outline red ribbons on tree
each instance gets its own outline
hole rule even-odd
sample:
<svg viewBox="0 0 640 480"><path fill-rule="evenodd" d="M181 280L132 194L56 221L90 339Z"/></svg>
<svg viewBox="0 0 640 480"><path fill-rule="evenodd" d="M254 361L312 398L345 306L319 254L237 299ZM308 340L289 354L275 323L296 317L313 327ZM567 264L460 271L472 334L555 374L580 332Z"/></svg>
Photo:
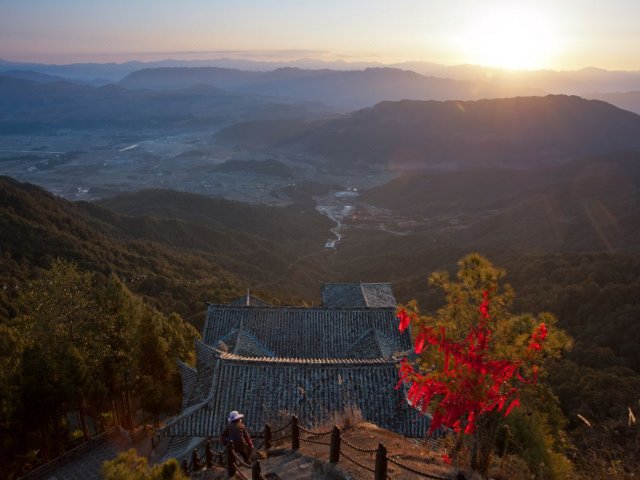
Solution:
<svg viewBox="0 0 640 480"><path fill-rule="evenodd" d="M518 384L533 383L537 382L537 367L533 365L533 379L526 379L520 374L525 360L490 359L492 333L488 325L490 319L490 291L484 291L477 324L472 327L464 340L459 342L447 338L445 328L441 327L438 332L433 327L422 327L415 339L414 349L417 354L434 345L443 357L442 370L434 370L424 374L418 371L405 359L400 363L398 389L403 384L410 385L406 396L410 404L424 413L433 402L431 432L443 425L469 434L474 432L476 420L482 415L494 410L503 412L506 417L514 408L520 405ZM526 349L534 353L539 351L548 334L547 326L543 322L535 330ZM401 309L398 314L400 332L405 330L416 316Z"/></svg>

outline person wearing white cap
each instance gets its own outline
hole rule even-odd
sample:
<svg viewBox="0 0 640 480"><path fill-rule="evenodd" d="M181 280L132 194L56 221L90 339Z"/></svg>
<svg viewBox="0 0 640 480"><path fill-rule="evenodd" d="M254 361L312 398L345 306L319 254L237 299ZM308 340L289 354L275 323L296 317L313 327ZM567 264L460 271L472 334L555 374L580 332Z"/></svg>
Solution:
<svg viewBox="0 0 640 480"><path fill-rule="evenodd" d="M250 436L243 421L244 415L236 411L231 411L228 416L228 422L227 426L223 432L221 438L221 443L226 446L229 441L233 441L234 450L242 455L245 461L249 462L250 455L253 449L253 444Z"/></svg>

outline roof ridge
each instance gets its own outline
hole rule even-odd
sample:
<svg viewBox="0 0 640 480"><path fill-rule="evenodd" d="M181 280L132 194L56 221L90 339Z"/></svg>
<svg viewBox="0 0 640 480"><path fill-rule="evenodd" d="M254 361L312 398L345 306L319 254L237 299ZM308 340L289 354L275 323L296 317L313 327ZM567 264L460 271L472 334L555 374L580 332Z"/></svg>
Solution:
<svg viewBox="0 0 640 480"><path fill-rule="evenodd" d="M364 301L366 307L369 308L369 300L366 293L363 283L361 282L359 285L360 290L362 294Z"/></svg>
<svg viewBox="0 0 640 480"><path fill-rule="evenodd" d="M249 357L238 355L234 353L224 352L220 352L220 359L227 361L236 361L254 363L272 363L306 365L306 364L327 365L358 365L381 364L386 364L397 363L398 359L395 357L357 358L310 358L288 357Z"/></svg>
<svg viewBox="0 0 640 480"><path fill-rule="evenodd" d="M276 354L270 349L261 341L249 330L244 328L238 331L237 340L234 350L233 354L241 356L238 352L240 348L244 346L242 340L243 338L247 339L264 352L268 354L269 357L276 357Z"/></svg>
<svg viewBox="0 0 640 480"><path fill-rule="evenodd" d="M315 311L340 310L359 311L382 310L388 310L395 309L395 306L381 307L359 307L349 306L328 308L324 306L251 306L241 305L243 306L224 304L210 304L209 307L212 310L235 310L233 309L242 310L259 310L274 311L283 310Z"/></svg>

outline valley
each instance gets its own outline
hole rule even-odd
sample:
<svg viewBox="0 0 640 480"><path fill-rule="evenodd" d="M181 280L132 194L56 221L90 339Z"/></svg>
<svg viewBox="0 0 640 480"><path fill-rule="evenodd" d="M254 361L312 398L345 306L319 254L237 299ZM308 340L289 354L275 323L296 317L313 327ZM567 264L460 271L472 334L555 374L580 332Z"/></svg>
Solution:
<svg viewBox="0 0 640 480"><path fill-rule="evenodd" d="M56 258L71 262L100 279L116 279L162 315L177 315L196 328L202 327L206 302L225 303L249 292L275 305L317 305L320 282L391 282L399 303L415 300L423 311L437 311L444 299L425 279L432 271L455 271L457 260L474 251L507 270L517 292L516 309L537 314L546 310L558 315L559 325L576 339L576 349L561 360L555 359L549 382L569 423L568 432L575 444L598 448L598 435L581 436L581 425L570 412L578 410L590 418L617 425L640 390L637 322L640 239L640 116L603 103L563 95L468 102L403 101L382 103L343 115L294 102L279 110L275 100L197 89L188 93L115 90L120 99L107 110L79 111L76 94L59 96L55 109L43 103L27 108L4 107L9 120L0 126L0 190L1 267L0 314L9 322L21 308L21 295L31 279L46 275ZM596 384L607 381L618 394L611 405L597 394ZM616 455L630 465L637 460L622 446ZM126 99L131 97L143 105L130 111ZM41 125L28 122L49 109ZM184 95L198 98L183 110ZM87 89L85 94L99 97L105 93ZM604 318L610 328L604 333L599 331ZM164 110L168 98L177 102Z"/></svg>

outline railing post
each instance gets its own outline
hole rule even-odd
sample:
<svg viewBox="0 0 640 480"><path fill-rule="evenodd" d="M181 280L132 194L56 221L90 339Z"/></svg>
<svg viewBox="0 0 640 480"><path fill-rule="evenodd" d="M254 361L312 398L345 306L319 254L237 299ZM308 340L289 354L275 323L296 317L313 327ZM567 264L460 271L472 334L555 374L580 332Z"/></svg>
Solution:
<svg viewBox="0 0 640 480"><path fill-rule="evenodd" d="M202 466L198 453L197 449L194 449L192 453L191 466L192 471L197 471L201 470Z"/></svg>
<svg viewBox="0 0 640 480"><path fill-rule="evenodd" d="M252 471L252 480L264 480L265 477L262 476L261 471L261 465L259 460L253 464Z"/></svg>
<svg viewBox="0 0 640 480"><path fill-rule="evenodd" d="M271 447L272 433L270 424L266 424L264 430L264 449L268 451Z"/></svg>
<svg viewBox="0 0 640 480"><path fill-rule="evenodd" d="M297 416L293 414L292 419L292 449L297 451L300 447L300 438L299 421Z"/></svg>
<svg viewBox="0 0 640 480"><path fill-rule="evenodd" d="M205 460L207 469L211 469L213 466L213 449L212 444L210 439L208 439L205 446Z"/></svg>
<svg viewBox="0 0 640 480"><path fill-rule="evenodd" d="M341 432L338 426L334 426L332 432L331 436L330 449L329 461L332 463L338 463L340 458L341 438Z"/></svg>
<svg viewBox="0 0 640 480"><path fill-rule="evenodd" d="M376 453L375 474L375 480L386 480L387 476L387 452L386 448L383 443L379 443Z"/></svg>
<svg viewBox="0 0 640 480"><path fill-rule="evenodd" d="M236 474L237 470L236 463L237 463L236 454L234 450L233 441L229 440L227 446L227 470L229 478L233 478Z"/></svg>

